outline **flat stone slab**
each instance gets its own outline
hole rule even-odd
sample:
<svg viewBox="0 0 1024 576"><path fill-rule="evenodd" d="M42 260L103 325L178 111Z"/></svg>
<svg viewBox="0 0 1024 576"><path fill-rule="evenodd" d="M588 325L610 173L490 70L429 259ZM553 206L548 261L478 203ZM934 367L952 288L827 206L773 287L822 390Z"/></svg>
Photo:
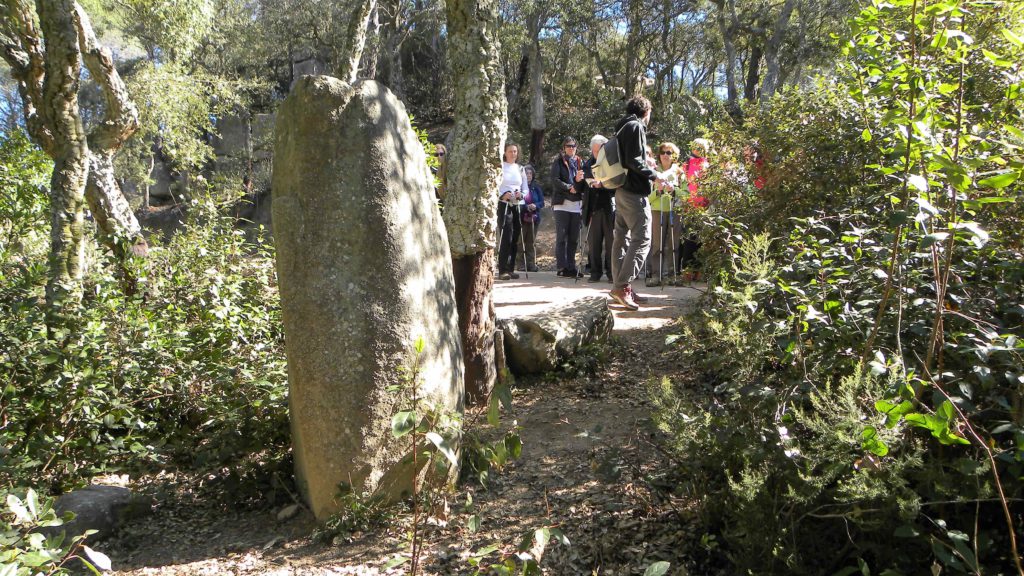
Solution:
<svg viewBox="0 0 1024 576"><path fill-rule="evenodd" d="M688 286L644 287L642 281L635 284L635 289L642 295L648 297L649 301L636 312L628 311L614 304L607 295L612 285L606 282L588 283L585 277L575 282L570 278L557 277L554 271L530 272L528 280L521 270L519 279L507 281L495 280L494 297L496 313L499 320L535 314L586 297L600 296L608 300L615 317L613 331L617 333L633 330L660 329L677 319L687 307L694 306L707 286L701 282Z"/></svg>
<svg viewBox="0 0 1024 576"><path fill-rule="evenodd" d="M542 373L556 369L562 361L570 357L583 346L590 343L606 340L611 333L614 323L614 318L605 298L598 296L589 296L541 311L535 314L504 319L499 322L504 335L504 346L507 364L513 373L519 374Z"/></svg>

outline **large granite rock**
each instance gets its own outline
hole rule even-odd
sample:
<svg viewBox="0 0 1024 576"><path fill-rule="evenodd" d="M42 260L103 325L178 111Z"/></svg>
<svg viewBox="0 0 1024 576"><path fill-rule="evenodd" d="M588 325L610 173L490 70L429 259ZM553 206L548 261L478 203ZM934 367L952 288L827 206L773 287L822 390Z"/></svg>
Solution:
<svg viewBox="0 0 1024 576"><path fill-rule="evenodd" d="M499 324L503 332L504 348L507 366L515 374L541 373L555 369L583 345L607 339L614 327L614 318L604 297L587 297L558 307L547 309L540 313L501 320Z"/></svg>
<svg viewBox="0 0 1024 576"><path fill-rule="evenodd" d="M444 410L462 413L464 391L462 357L457 324L450 253L442 219L433 198L433 188L424 153L401 102L379 83L364 80L352 86L330 77L309 76L299 80L277 114L272 179L273 200L272 213L289 373L291 422L298 485L318 519L336 512L339 483L394 499L410 490L417 475L401 459L409 454L409 438L393 439L389 422L397 410L404 408L387 388L402 383L403 368L412 365L414 339L422 336L427 344L420 363L420 396Z"/></svg>

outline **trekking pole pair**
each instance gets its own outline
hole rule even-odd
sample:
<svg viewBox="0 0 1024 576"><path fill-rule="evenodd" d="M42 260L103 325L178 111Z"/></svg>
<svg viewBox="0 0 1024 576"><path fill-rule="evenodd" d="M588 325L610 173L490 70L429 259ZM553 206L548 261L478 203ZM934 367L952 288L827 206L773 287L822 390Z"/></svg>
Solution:
<svg viewBox="0 0 1024 576"><path fill-rule="evenodd" d="M529 280L529 263L527 260L527 254L525 236L527 232L522 219L521 208L519 204L515 204L515 217L520 224L521 232L521 240L523 247L523 267L525 279ZM533 229L534 223L531 214L531 234Z"/></svg>

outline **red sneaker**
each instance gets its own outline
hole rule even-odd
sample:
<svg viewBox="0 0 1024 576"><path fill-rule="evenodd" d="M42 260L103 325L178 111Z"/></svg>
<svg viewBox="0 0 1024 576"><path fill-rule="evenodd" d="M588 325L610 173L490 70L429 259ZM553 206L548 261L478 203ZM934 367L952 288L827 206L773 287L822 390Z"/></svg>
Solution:
<svg viewBox="0 0 1024 576"><path fill-rule="evenodd" d="M609 292L610 296L618 303L629 310L634 311L638 310L639 306L635 303L627 286L625 289L614 289Z"/></svg>
<svg viewBox="0 0 1024 576"><path fill-rule="evenodd" d="M637 304L644 304L648 302L648 298L644 296L641 296L634 291L631 285L626 284L625 291L627 291L633 301Z"/></svg>

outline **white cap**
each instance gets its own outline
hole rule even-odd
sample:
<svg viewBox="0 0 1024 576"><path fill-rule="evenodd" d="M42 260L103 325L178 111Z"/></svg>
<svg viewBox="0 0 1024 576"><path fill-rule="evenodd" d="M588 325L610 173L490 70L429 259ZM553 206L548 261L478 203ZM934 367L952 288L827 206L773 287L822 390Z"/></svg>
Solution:
<svg viewBox="0 0 1024 576"><path fill-rule="evenodd" d="M590 143L591 146L598 145L602 145L608 141L608 139L600 134L596 134L591 138Z"/></svg>

